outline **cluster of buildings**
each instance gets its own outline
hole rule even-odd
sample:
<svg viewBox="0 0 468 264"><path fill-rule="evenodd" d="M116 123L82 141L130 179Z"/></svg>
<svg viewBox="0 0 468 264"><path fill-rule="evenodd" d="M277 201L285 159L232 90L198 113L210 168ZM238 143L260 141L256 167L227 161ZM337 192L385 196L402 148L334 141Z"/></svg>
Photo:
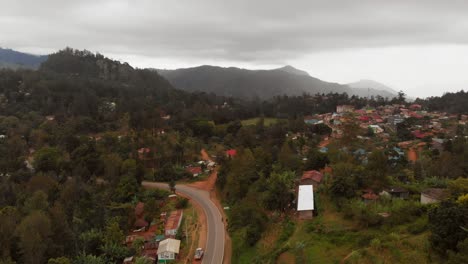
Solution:
<svg viewBox="0 0 468 264"><path fill-rule="evenodd" d="M328 173L327 169L323 171L311 170L309 171L304 171L302 176L298 181L296 185L297 209L297 214L298 218L304 220L313 218L316 214L316 205L314 192L316 192L324 179L324 174ZM382 197L394 199L410 199L410 192L405 188L396 186L392 186L387 188L382 189L379 193L375 193L372 189L363 190L361 197L364 203L369 204L375 202ZM420 194L420 204L427 204L436 203L440 202L448 197L446 189L438 188L429 188L424 190ZM382 213L382 217L388 217L389 213Z"/></svg>
<svg viewBox="0 0 468 264"><path fill-rule="evenodd" d="M372 131L373 136L382 142L391 143L395 143L395 147L394 151L398 154L403 153L407 160L413 162L419 158L419 153L425 148L443 150L443 144L450 138L455 136L457 125L466 125L468 122L468 115L462 115L450 114L439 112L430 112L423 110L421 105L415 104L408 106L397 104L374 107L365 107L361 109L356 109L351 105L338 105L335 113L329 113L305 117L304 122L311 125L320 124L325 124L333 130L329 137L332 139L338 139L343 137L345 123L354 122L362 129L366 131ZM412 117L413 121L404 129L408 129L410 140L399 142L392 142L391 134L397 132L399 124ZM370 140L370 136L366 134L356 136L362 140ZM327 149L321 149L323 153Z"/></svg>
<svg viewBox="0 0 468 264"><path fill-rule="evenodd" d="M362 130L368 133L358 135L357 139L367 141L374 137L371 141L384 143L376 148L385 149L389 160L405 159L410 162L414 162L418 160L421 152L426 149L443 151L445 142L456 136L456 129L458 125L465 126L468 122L468 115L461 115L424 111L420 104L413 104L408 106L397 104L375 107L365 107L361 109L356 109L351 105L341 105L337 106L336 112L304 117L304 123L311 125L324 124L332 128L332 133L319 144L319 151L324 153L328 152L327 144L334 139L339 139L343 137L343 131L347 123L353 122L359 126ZM324 177L323 172L315 171L305 171L297 184L296 192L297 202L297 214L300 219L311 219L315 215L316 205L314 199L316 192ZM366 203L374 202L384 196L394 199L408 199L410 193L406 188L392 186L383 189L376 193L370 189L362 191L361 199ZM447 197L446 190L438 188L429 188L420 193L420 204L438 203ZM405 127L411 139L404 141L395 141L391 135L396 133L400 124L409 118L413 119ZM359 148L350 153L365 164L367 161L368 151L363 148ZM349 151L343 147L343 151Z"/></svg>
<svg viewBox="0 0 468 264"><path fill-rule="evenodd" d="M393 187L384 188L381 192L377 193L370 189L364 190L361 196L362 200L366 203L371 203L377 201L381 197L385 197L393 199L409 199L411 193L407 189L402 187L392 186ZM420 204L427 204L436 203L440 202L448 197L447 190L442 188L427 188L420 193Z"/></svg>
<svg viewBox="0 0 468 264"><path fill-rule="evenodd" d="M137 256L131 256L124 259L123 264L130 264L135 263L136 258L138 257L147 259L150 263L167 263L165 262L176 260L180 250L180 245L181 241L175 238L179 231L183 216L183 210L176 210L169 213L165 212L161 214L160 224L164 225L164 231L162 232L158 224L154 223L155 222L149 223L144 219L144 203L139 202L135 208L135 221L134 226L136 229L131 232L126 237L124 244L130 248L134 247L135 241L139 240L142 244L141 253Z"/></svg>

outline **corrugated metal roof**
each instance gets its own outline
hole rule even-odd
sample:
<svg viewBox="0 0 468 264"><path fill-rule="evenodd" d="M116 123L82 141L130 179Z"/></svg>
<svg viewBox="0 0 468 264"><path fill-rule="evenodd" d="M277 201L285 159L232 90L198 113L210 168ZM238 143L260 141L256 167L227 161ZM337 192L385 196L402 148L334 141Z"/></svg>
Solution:
<svg viewBox="0 0 468 264"><path fill-rule="evenodd" d="M169 238L164 240L159 243L159 247L157 253L160 254L166 252L172 252L177 254L179 253L180 245L181 240L171 239L173 238Z"/></svg>
<svg viewBox="0 0 468 264"><path fill-rule="evenodd" d="M313 186L314 185L299 185L298 198L298 205L297 210L299 211L310 210L314 210Z"/></svg>

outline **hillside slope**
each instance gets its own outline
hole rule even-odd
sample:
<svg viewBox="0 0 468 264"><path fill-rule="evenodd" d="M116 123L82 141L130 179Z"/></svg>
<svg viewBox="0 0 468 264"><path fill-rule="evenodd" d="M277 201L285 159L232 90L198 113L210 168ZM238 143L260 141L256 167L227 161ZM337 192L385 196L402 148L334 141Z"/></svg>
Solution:
<svg viewBox="0 0 468 264"><path fill-rule="evenodd" d="M170 70L156 70L167 79L177 88L191 92L198 91L213 93L224 96L230 96L242 98L254 98L269 99L275 96L282 95L300 95L306 93L310 94L323 93L346 93L349 95L356 95L363 96L360 89L355 90L346 85L328 82L310 76L307 72L293 68L292 66L286 66L278 69L266 70L250 70L231 67L227 68L205 65L199 67ZM385 97L391 97L390 94L378 91L372 91L376 94L380 93Z"/></svg>

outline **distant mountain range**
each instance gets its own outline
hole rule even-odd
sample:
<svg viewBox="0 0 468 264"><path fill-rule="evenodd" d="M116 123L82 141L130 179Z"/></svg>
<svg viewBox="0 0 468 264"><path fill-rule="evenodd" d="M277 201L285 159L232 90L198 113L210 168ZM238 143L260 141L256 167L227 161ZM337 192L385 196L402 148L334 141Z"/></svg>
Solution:
<svg viewBox="0 0 468 264"><path fill-rule="evenodd" d="M249 99L257 97L261 99L268 99L280 95L295 95L323 93L345 93L362 97L371 96L394 97L398 92L384 85L374 81L368 80L363 80L345 85L336 83L328 82L312 77L305 71L297 69L289 65L281 68L269 70L250 70L231 67L227 68L205 65L199 67L170 70L165 70L157 69L157 71L171 83L175 87L186 91L193 92L198 91L210 93L214 93L221 96L228 96ZM0 48L0 68L23 68L36 69L46 60L48 56L41 56L24 53L8 49Z"/></svg>
<svg viewBox="0 0 468 264"><path fill-rule="evenodd" d="M375 81L371 80L360 80L360 81L352 83L346 84L350 87L354 89L354 91L359 93L361 97L370 96L375 96L379 95L385 97L392 97L398 94L398 91L395 90L385 85Z"/></svg>
<svg viewBox="0 0 468 264"><path fill-rule="evenodd" d="M250 98L257 97L263 99L268 99L274 96L281 95L300 95L306 93L310 94L323 93L346 93L349 95L357 95L361 97L372 96L394 97L397 93L388 88L383 89L384 85L376 86L377 82L358 82L353 84L354 86L328 82L312 77L306 72L295 68L289 65L281 68L269 70L250 70L231 67L227 68L205 65L199 67L170 70L157 70L160 74L166 78L177 88L188 91L199 91L213 93L220 95L244 98Z"/></svg>
<svg viewBox="0 0 468 264"><path fill-rule="evenodd" d="M25 53L20 52L9 49L0 48L0 68L11 68L15 69L20 68L37 69L43 61L44 62L47 58L47 56L41 56Z"/></svg>

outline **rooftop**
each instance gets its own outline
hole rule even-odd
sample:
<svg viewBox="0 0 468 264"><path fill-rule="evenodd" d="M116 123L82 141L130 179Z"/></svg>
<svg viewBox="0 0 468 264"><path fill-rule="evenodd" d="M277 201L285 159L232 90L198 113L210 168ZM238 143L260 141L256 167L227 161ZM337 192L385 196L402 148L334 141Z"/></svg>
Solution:
<svg viewBox="0 0 468 264"><path fill-rule="evenodd" d="M321 182L323 178L323 174L318 171L314 170L309 170L311 171L304 171L303 176L302 174L301 180L310 179L311 179L316 182L319 183Z"/></svg>
<svg viewBox="0 0 468 264"><path fill-rule="evenodd" d="M166 252L172 252L178 254L179 252L180 246L180 242L182 241L175 239L169 238L164 240L159 243L159 247L157 251L158 255L159 254Z"/></svg>
<svg viewBox="0 0 468 264"><path fill-rule="evenodd" d="M439 200L444 199L447 195L445 189L439 188L429 188L421 192L423 194L426 196L430 197L430 198Z"/></svg>
<svg viewBox="0 0 468 264"><path fill-rule="evenodd" d="M172 211L167 220L165 226L165 230L171 230L178 229L180 224L181 219L183 214L183 211L181 210L175 210L177 211Z"/></svg>
<svg viewBox="0 0 468 264"><path fill-rule="evenodd" d="M301 185L299 186L298 197L298 202L297 211L315 210L314 209L313 186L313 185Z"/></svg>

